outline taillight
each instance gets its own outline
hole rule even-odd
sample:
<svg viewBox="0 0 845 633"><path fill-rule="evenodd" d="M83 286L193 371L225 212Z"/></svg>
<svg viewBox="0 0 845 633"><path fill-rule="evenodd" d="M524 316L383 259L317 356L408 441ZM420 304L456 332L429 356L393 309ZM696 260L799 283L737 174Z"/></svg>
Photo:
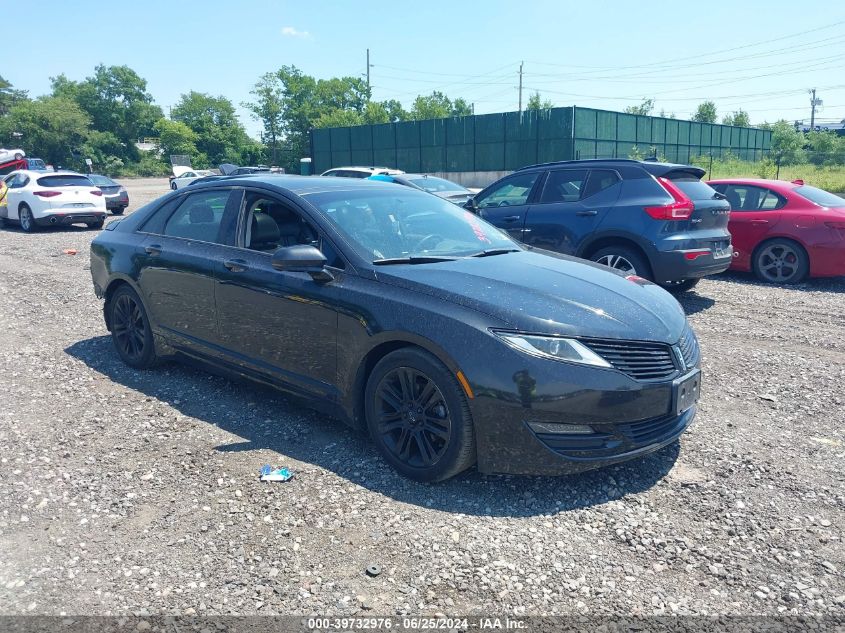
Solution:
<svg viewBox="0 0 845 633"><path fill-rule="evenodd" d="M61 195L63 193L60 191L36 191L32 194L44 198L49 198Z"/></svg>
<svg viewBox="0 0 845 633"><path fill-rule="evenodd" d="M102 196L103 194L103 192L102 191L98 189L95 189L90 191L91 194L97 196Z"/></svg>
<svg viewBox="0 0 845 633"><path fill-rule="evenodd" d="M824 224L829 227L840 230L845 230L845 221L828 221Z"/></svg>
<svg viewBox="0 0 845 633"><path fill-rule="evenodd" d="M673 198L674 202L666 205L645 207L644 209L652 218L660 220L677 220L688 219L692 214L694 210L694 204L692 200L672 182L665 178L661 177L657 179L667 193Z"/></svg>

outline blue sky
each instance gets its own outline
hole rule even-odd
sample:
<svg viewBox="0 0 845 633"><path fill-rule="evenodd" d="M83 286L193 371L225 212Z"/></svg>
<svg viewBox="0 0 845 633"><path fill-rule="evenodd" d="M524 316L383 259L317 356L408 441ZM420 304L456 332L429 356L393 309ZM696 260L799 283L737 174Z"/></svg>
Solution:
<svg viewBox="0 0 845 633"><path fill-rule="evenodd" d="M703 99L715 100L720 116L741 107L749 112L753 123L779 119L809 119L809 88L816 87L824 105L817 116L823 121L845 118L845 4L809 0L798 4L784 1L684 3L514 0L398 2L345 2L242 0L188 2L116 2L76 0L71 11L63 0L45 0L39 3L38 35L20 56L7 56L0 75L35 96L49 92L49 77L62 73L79 80L90 74L97 63L129 65L148 81L148 89L165 111L190 89L229 97L236 105L249 98L250 89L260 74L290 63L317 77L365 74L365 49L371 49L371 80L375 100L397 98L408 106L417 94L438 90L474 103L477 113L517 110L519 63L524 62L524 99L535 89L557 105L578 105L619 110L646 97L656 99L656 109L687 119ZM260 126L239 108L243 124L255 136Z"/></svg>

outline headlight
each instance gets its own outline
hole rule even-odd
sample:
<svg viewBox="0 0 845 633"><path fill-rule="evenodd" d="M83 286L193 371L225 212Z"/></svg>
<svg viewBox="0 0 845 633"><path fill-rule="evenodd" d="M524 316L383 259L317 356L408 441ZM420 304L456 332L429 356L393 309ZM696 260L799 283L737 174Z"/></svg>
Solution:
<svg viewBox="0 0 845 633"><path fill-rule="evenodd" d="M608 362L581 343L576 340L572 339L497 331L492 332L513 348L532 355L576 363L608 368L612 367Z"/></svg>

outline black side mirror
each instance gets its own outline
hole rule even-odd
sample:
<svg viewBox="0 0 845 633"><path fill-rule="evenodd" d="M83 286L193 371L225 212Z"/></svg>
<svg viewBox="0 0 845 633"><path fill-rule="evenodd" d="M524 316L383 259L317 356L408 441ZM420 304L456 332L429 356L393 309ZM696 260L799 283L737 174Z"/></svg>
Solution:
<svg viewBox="0 0 845 633"><path fill-rule="evenodd" d="M474 197L470 197L464 204L463 207L473 213L478 213L478 207Z"/></svg>
<svg viewBox="0 0 845 633"><path fill-rule="evenodd" d="M328 260L317 248L311 245L296 245L277 249L272 255L271 264L276 270L288 272L307 272L315 281L326 282L334 279L333 275L324 268Z"/></svg>

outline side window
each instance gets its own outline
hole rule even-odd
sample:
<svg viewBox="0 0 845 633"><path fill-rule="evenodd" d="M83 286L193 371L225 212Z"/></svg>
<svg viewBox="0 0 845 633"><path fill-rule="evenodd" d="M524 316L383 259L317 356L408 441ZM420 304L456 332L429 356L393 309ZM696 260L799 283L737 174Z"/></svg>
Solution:
<svg viewBox="0 0 845 633"><path fill-rule="evenodd" d="M619 176L615 171L607 170L592 170L589 175L583 198L588 198L617 184L620 180Z"/></svg>
<svg viewBox="0 0 845 633"><path fill-rule="evenodd" d="M544 187L543 193L541 197L541 203L574 202L582 198L585 190L585 186L587 179L587 170L558 170L550 172Z"/></svg>
<svg viewBox="0 0 845 633"><path fill-rule="evenodd" d="M733 211L748 211L771 210L778 209L785 205L786 200L776 193L766 188L747 185L728 185L724 192L729 203Z"/></svg>
<svg viewBox="0 0 845 633"><path fill-rule="evenodd" d="M25 187L29 183L30 179L29 177L22 174L17 174L7 181L7 186L11 189L15 189Z"/></svg>
<svg viewBox="0 0 845 633"><path fill-rule="evenodd" d="M226 204L230 194L230 190L216 190L189 195L170 217L164 227L164 235L207 242L220 243L219 235Z"/></svg>
<svg viewBox="0 0 845 633"><path fill-rule="evenodd" d="M520 174L507 178L490 190L482 197L476 198L476 203L479 208L522 205L526 203L532 189L541 172L537 171L528 173Z"/></svg>
<svg viewBox="0 0 845 633"><path fill-rule="evenodd" d="M257 193L248 193L245 200L244 244L246 248L270 254L278 248L303 244L314 245L327 257L327 265L337 268L344 268L344 263L330 243L321 236L318 231L297 212L286 204L273 198L269 198Z"/></svg>
<svg viewBox="0 0 845 633"><path fill-rule="evenodd" d="M146 221L139 231L158 235L163 234L165 224L170 216L184 199L184 196L177 196L165 203L151 216Z"/></svg>

